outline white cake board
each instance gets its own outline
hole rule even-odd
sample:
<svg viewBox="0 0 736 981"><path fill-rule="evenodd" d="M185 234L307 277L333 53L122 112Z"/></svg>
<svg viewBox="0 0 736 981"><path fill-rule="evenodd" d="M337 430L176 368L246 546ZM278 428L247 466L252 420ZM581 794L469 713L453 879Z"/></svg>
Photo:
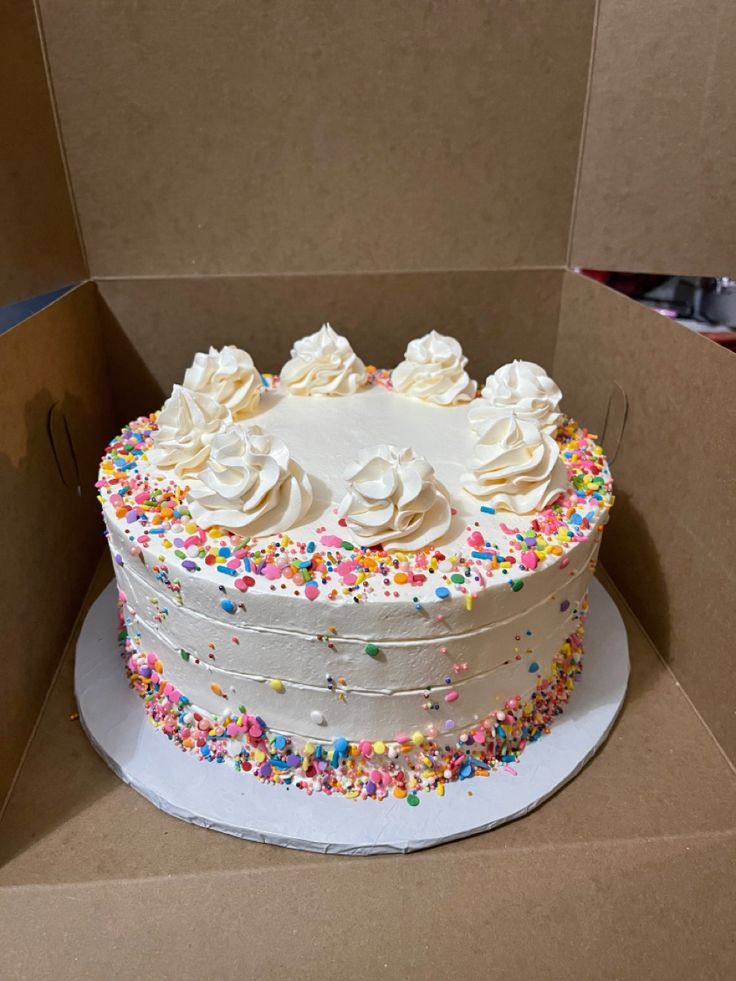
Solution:
<svg viewBox="0 0 736 981"><path fill-rule="evenodd" d="M487 778L475 778L446 785L444 798L430 792L419 792L420 806L408 807L406 799L357 800L266 784L227 765L207 762L177 748L151 724L138 694L129 687L117 641L116 585L111 583L92 606L85 620L76 648L75 689L81 722L94 748L121 779L159 808L182 820L238 837L310 851L356 855L415 851L485 831L530 812L576 775L605 740L623 704L630 671L626 629L614 603L596 579L590 586L590 607L586 624L584 668L565 713L555 719L551 732L526 748L511 772L500 767Z"/></svg>

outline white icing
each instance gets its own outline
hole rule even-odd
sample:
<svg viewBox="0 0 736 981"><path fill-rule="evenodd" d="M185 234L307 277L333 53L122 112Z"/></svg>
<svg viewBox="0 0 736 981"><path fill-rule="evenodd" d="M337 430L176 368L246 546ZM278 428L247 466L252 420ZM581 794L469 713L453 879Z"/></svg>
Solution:
<svg viewBox="0 0 736 981"><path fill-rule="evenodd" d="M481 393L482 398L473 402L468 415L470 425L479 436L493 423L513 409L518 419L534 421L546 433L553 435L562 418L558 408L562 395L560 389L541 367L531 362L516 360L501 367L493 374L488 377Z"/></svg>
<svg viewBox="0 0 736 981"><path fill-rule="evenodd" d="M281 385L292 394L303 396L343 396L355 393L367 381L367 372L364 364L355 354L346 338L336 333L327 322L319 331L297 341L291 351L291 359L283 366L280 376Z"/></svg>
<svg viewBox="0 0 736 981"><path fill-rule="evenodd" d="M209 353L196 353L192 364L186 371L182 386L192 391L202 392L226 407L235 421L241 420L252 414L257 409L263 387L260 375L248 353L234 346L225 346L219 351L210 346Z"/></svg>
<svg viewBox="0 0 736 981"><path fill-rule="evenodd" d="M473 400L477 386L464 369L468 359L463 354L458 340L432 331L422 337L411 341L406 349L405 358L394 370L391 377L394 390L403 395L444 406L452 405Z"/></svg>
<svg viewBox="0 0 736 981"><path fill-rule="evenodd" d="M542 510L556 499L568 486L566 467L560 457L556 442L539 428L535 422L519 418L512 412L491 423L477 442L473 452L473 469L463 477L463 488L474 497L492 504L496 510L506 510L525 515Z"/></svg>
<svg viewBox="0 0 736 981"><path fill-rule="evenodd" d="M198 567L189 572L171 548L166 554L171 580L180 586L175 594L161 573L161 535L141 544L139 522L128 523L110 499L113 489L101 491L118 584L127 597L127 615L133 640L162 659L163 675L211 719L221 719L243 703L251 714L261 715L274 731L302 735L320 744L338 737L392 740L400 730L460 731L519 694L524 699L537 683L533 663L546 675L553 654L575 625L574 615L589 581L607 511L603 503L587 502L596 514L564 548L563 556L548 556L536 569L488 570L486 561L474 560L466 591L444 578L452 564L440 561L436 572L405 588L394 584L395 570L374 574L348 593L335 573L312 602L285 577L273 580L252 566L238 571L254 583L243 593L232 578L201 561L197 544L179 546ZM278 389L262 393L258 422L285 443L310 477L316 502L289 535L293 542L316 542L319 553L331 550L319 541L323 534L359 543L338 521L336 509L344 490L344 471L362 441L406 445L430 460L457 511L440 545L445 556L470 554L469 530L478 524L484 538L508 552L504 521L523 531L527 523L510 521L506 512L480 513L478 500L462 492L462 477L473 452L474 436L467 424L468 404L438 408L421 401L401 398L377 385L339 399L296 399ZM153 486L171 481L171 474L141 460ZM423 685L432 687L438 710L424 711ZM443 696L448 687L459 691L459 700L447 703ZM224 595L237 604L232 614L220 606ZM283 679L284 693L273 690L267 680ZM440 600L435 587L447 585L451 595ZM364 653L368 642L380 648L376 658ZM187 533L181 525L169 533L186 541ZM510 589L510 577L525 582L521 591ZM335 691L324 683L328 674L335 680ZM192 654L187 662L179 655L181 648ZM601 457L602 474L608 480L606 461ZM216 694L213 682L228 698Z"/></svg>
<svg viewBox="0 0 736 981"><path fill-rule="evenodd" d="M189 494L190 510L193 518L204 528L215 526L231 531L252 534L269 534L287 531L301 519L311 505L312 495L309 478L291 458L286 443L255 426L246 427L235 424L215 436L211 443L208 465L191 484Z"/></svg>
<svg viewBox="0 0 736 981"><path fill-rule="evenodd" d="M199 472L206 464L210 451L210 445L214 437L230 419L228 409L204 393L191 391L175 384L171 395L160 412L157 420L158 428L153 437L154 447L148 454L149 462L162 470L172 469L182 478Z"/></svg>
<svg viewBox="0 0 736 981"><path fill-rule="evenodd" d="M338 511L357 540L366 545L383 544L386 549L414 550L441 539L450 526L451 512L446 489L439 484L433 468L424 457L416 455L412 449L381 444L363 449L355 463L348 467L345 473L347 490Z"/></svg>

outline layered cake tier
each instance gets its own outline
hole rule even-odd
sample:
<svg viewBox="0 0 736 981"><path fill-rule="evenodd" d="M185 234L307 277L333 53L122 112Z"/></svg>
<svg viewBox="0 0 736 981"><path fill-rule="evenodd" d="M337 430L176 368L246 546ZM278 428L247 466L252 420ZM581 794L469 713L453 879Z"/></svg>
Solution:
<svg viewBox="0 0 736 981"><path fill-rule="evenodd" d="M423 338L393 373L366 368L340 336L324 330L299 344L279 377L256 375L248 356L234 348L199 356L160 414L136 420L111 444L102 461L98 485L120 592L128 669L155 722L179 745L209 759L223 759L268 781L293 783L306 789L373 797L443 786L447 780L488 772L499 760L507 762L545 730L568 698L580 666L586 594L612 497L610 472L593 435L558 413L559 391L540 369L522 362L499 370L478 396L456 341L433 334Z"/></svg>

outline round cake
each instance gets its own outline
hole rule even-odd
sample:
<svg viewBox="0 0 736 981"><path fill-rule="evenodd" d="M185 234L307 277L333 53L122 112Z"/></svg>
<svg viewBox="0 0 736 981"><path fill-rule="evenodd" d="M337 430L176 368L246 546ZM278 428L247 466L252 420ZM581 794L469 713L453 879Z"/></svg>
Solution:
<svg viewBox="0 0 736 981"><path fill-rule="evenodd" d="M526 744L540 738L569 699L582 663L586 595L612 498L611 474L595 436L559 412L560 390L539 366L523 361L500 367L478 392L457 341L434 332L409 344L404 361L391 372L364 365L345 339L328 326L296 343L279 376L259 374L248 354L232 347L199 354L160 412L134 420L106 450L97 482L118 584L126 666L152 720L179 748L275 783L360 798L408 797L413 804L422 789L443 793L446 782L480 776L517 759Z"/></svg>

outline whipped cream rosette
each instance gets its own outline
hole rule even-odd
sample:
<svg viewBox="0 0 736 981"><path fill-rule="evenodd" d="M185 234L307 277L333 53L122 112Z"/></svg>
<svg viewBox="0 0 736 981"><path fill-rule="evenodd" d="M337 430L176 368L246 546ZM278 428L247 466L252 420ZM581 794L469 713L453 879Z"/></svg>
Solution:
<svg viewBox="0 0 736 981"><path fill-rule="evenodd" d="M482 435L489 425L513 411L518 419L535 422L543 432L553 436L563 418L558 408L562 395L560 389L541 367L531 362L516 360L501 367L488 377L481 393L482 398L473 403L468 416L471 427L478 435Z"/></svg>
<svg viewBox="0 0 736 981"><path fill-rule="evenodd" d="M447 491L437 480L433 468L425 458L416 454L411 448L380 444L363 450L353 465L346 470L347 491L338 509L338 515L345 520L356 541L365 545L382 544L386 550L416 550L440 539L450 526L451 512Z"/></svg>
<svg viewBox="0 0 736 981"><path fill-rule="evenodd" d="M512 412L491 422L476 444L473 453L473 469L463 476L462 488L477 499L487 502L497 510L507 510L520 515L529 514L543 510L568 488L567 472L554 439L540 429L536 422L518 417Z"/></svg>
<svg viewBox="0 0 736 981"><path fill-rule="evenodd" d="M163 470L173 469L181 478L198 473L207 462L211 443L215 436L230 420L230 414L226 407L203 393L191 391L179 385L175 385L169 398L158 415L157 424L158 428L153 435L153 447L147 454L149 462Z"/></svg>
<svg viewBox="0 0 736 981"><path fill-rule="evenodd" d="M367 368L354 352L348 340L333 329L329 323L325 323L318 332L296 341L291 351L291 359L283 367L280 374L280 384L292 394L302 396L341 396L353 394L367 382Z"/></svg>
<svg viewBox="0 0 736 981"><path fill-rule="evenodd" d="M208 353L201 352L196 354L192 364L186 371L183 382L183 387L192 391L204 393L228 409L234 421L239 421L250 415L257 409L263 387L261 376L248 353L232 345L218 350L211 346Z"/></svg>
<svg viewBox="0 0 736 981"><path fill-rule="evenodd" d="M189 505L192 516L203 528L217 526L232 532L260 535L284 532L296 525L312 504L312 491L309 478L291 457L285 442L254 425L246 427L238 424L227 427L213 439L208 465L189 486Z"/></svg>
<svg viewBox="0 0 736 981"><path fill-rule="evenodd" d="M468 360L463 354L461 346L457 340L433 331L410 342L405 353L405 359L393 370L391 378L394 390L400 394L443 406L448 406L472 400L476 392L476 384L464 370Z"/></svg>

